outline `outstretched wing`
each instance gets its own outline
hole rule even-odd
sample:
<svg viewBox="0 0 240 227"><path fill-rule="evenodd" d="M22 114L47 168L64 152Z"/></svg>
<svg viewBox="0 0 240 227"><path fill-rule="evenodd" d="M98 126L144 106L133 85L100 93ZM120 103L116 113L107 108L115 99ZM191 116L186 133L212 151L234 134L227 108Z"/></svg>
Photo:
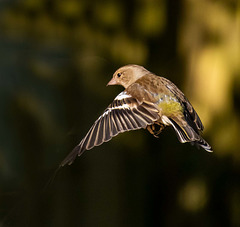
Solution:
<svg viewBox="0 0 240 227"><path fill-rule="evenodd" d="M81 155L85 150L89 150L95 146L98 146L105 142L109 141L113 137L117 135L122 132L144 128L151 124L155 121L159 119L158 111L154 104L150 102L140 102L125 91L124 91L119 94L103 113L95 122L86 135L83 139L63 161L60 166L63 166L67 164L72 164L76 157Z"/></svg>

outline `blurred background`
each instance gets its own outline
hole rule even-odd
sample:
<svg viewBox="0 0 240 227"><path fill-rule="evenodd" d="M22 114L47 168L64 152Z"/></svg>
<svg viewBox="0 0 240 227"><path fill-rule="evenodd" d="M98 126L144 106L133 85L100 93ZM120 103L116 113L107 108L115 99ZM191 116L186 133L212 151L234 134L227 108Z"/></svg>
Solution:
<svg viewBox="0 0 240 227"><path fill-rule="evenodd" d="M240 0L235 0L137 0L133 1L113 0L98 1L80 0L1 0L0 5L0 165L0 226L134 226L240 226L240 54ZM205 127L204 137L213 147L215 153L210 153L187 144L180 144L173 129L166 129L157 140L145 130L134 131L121 134L108 142L87 152L75 161L73 165L62 168L54 175L54 171L65 157L80 141L94 122L113 99L124 88L117 86L105 87L118 67L131 63L140 64L156 74L166 77L175 83L184 92L199 114Z"/></svg>

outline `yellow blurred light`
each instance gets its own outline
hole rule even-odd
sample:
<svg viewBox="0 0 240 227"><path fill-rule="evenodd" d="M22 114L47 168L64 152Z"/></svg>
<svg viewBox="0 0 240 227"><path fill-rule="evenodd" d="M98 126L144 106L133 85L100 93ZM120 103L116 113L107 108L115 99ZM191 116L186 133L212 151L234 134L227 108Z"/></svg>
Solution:
<svg viewBox="0 0 240 227"><path fill-rule="evenodd" d="M197 212L203 209L205 206L208 200L208 196L206 184L202 179L191 179L190 181L186 183L184 187L180 190L179 195L178 197L180 206L185 210L191 212Z"/></svg>

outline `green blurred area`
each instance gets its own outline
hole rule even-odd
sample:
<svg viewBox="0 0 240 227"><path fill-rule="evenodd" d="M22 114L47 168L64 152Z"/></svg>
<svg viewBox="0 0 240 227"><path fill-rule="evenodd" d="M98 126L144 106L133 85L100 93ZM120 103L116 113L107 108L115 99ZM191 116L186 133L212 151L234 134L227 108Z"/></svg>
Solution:
<svg viewBox="0 0 240 227"><path fill-rule="evenodd" d="M240 226L240 54L240 0L203 1L185 0L180 1L172 0L104 1L70 0L66 1L34 0L24 0L12 1L2 0L0 6L0 136L0 226L175 226ZM167 128L157 140L144 130L124 133L78 158L73 165L63 168L49 181L54 171L63 159L81 139L106 107L123 88L119 87L105 87L118 67L131 63L140 64L157 74L168 78L182 89L199 114L205 127L204 137L213 147L214 153L210 154L189 145L179 143L173 130Z"/></svg>

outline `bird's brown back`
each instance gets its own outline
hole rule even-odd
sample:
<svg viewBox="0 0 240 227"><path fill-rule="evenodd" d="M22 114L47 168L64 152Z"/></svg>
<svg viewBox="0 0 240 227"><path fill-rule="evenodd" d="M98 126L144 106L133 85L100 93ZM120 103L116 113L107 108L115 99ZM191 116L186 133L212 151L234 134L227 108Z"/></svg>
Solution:
<svg viewBox="0 0 240 227"><path fill-rule="evenodd" d="M142 102L143 100L155 103L161 94L169 96L171 96L177 99L182 106L184 111L183 112L183 113L187 119L186 119L193 127L197 131L202 131L203 129L203 125L198 115L194 109L191 104L180 89L173 83L169 80L163 77L161 77L151 73L149 73L139 79L125 90L138 100Z"/></svg>

